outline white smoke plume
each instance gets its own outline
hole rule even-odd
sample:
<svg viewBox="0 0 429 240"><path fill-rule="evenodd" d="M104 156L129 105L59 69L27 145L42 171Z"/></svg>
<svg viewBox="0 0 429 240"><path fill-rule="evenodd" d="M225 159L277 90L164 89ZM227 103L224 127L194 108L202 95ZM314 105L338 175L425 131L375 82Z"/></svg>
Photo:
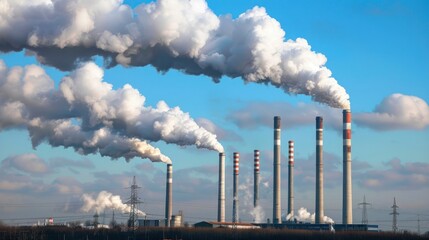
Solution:
<svg viewBox="0 0 429 240"><path fill-rule="evenodd" d="M91 62L83 64L69 75L63 78L58 89L54 88L54 83L41 67L33 65L23 67L6 68L4 62L0 60L0 114L0 130L8 128L28 128L34 148L45 141L54 146L71 147L82 154L98 153L115 159L122 157L128 160L134 157L148 158L152 161L171 163L170 159L161 153L159 149L152 146L148 142L161 141L182 146L189 145L194 145L199 148L205 148L222 152L223 148L217 140L216 136L198 125L192 118L177 107L171 108L164 102L160 101L156 108L144 105L146 98L128 84L117 90L113 90L111 85L102 81L104 71Z"/></svg>
<svg viewBox="0 0 429 240"><path fill-rule="evenodd" d="M250 177L247 177L245 183L239 185L239 190L243 198L242 203L243 208L242 211L243 213L247 213L251 215L253 222L257 223L261 223L265 221L265 212L261 205L254 207L253 204L253 181Z"/></svg>
<svg viewBox="0 0 429 240"><path fill-rule="evenodd" d="M105 191L101 191L95 198L90 194L83 194L81 198L83 205L80 210L84 212L98 212L98 213L102 212L106 209L111 210L117 210L123 213L130 213L131 209L129 205L123 203L119 195L113 195L112 193ZM147 214L142 211L137 209L137 214L141 216L145 216Z"/></svg>
<svg viewBox="0 0 429 240"><path fill-rule="evenodd" d="M268 83L290 94L303 94L311 96L313 100L338 108L349 108L349 97L344 88L338 84L326 66L327 58L322 54L312 51L311 47L305 39L285 40L285 32L278 21L269 16L263 7L254 7L233 20L229 15L217 17L209 8L204 0L161 0L147 4L141 4L134 9L118 0L107 1L103 0L84 1L76 0L40 0L31 2L20 0L3 0L0 6L0 51L5 52L26 50L27 55L34 55L41 63L54 66L62 70L69 70L75 68L79 62L88 60L95 56L102 56L107 66L119 64L126 66L142 66L151 65L163 72L173 68L189 74L198 75L203 74L211 77L217 82L222 76L241 77L245 82Z"/></svg>
<svg viewBox="0 0 429 240"><path fill-rule="evenodd" d="M292 216L292 214L288 214L286 217L286 221L293 221L296 219L297 221L304 222L309 222L314 223L315 221L315 213L311 214L306 208L302 207L298 209L297 214L298 215ZM323 222L326 223L334 223L333 219L327 216L324 216L323 218Z"/></svg>

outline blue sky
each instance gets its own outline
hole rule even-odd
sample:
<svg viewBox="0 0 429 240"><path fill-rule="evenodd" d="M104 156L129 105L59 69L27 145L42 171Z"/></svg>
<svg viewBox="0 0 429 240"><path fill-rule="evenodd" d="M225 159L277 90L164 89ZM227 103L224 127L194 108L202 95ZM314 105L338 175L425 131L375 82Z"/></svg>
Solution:
<svg viewBox="0 0 429 240"><path fill-rule="evenodd" d="M417 231L417 215L420 214L422 231L429 231L429 210L427 206L429 195L429 151L428 104L429 96L429 2L423 1L240 1L207 1L208 7L218 16L230 14L233 19L255 6L264 7L268 15L278 21L285 32L285 40L304 38L315 52L323 54L327 59L326 66L340 85L345 88L350 97L352 111L359 124L353 123L353 216L356 223L361 222L361 210L357 205L364 197L372 204L368 215L369 223L378 224L385 230L391 229L390 207L395 196L400 209L399 228ZM271 218L272 180L272 117L279 114L283 120L282 137L282 207L286 213L287 201L287 139L295 140L296 181L295 190L295 206L305 208L314 213L315 116L324 116L326 126L324 138L325 162L325 214L341 223L342 160L342 138L338 122L341 117L341 111L314 102L306 95L290 95L271 85L246 83L240 78L221 77L219 84L202 75L188 75L173 69L161 74L153 66L137 67L125 67L118 65L112 68L104 68L104 80L117 89L128 83L146 97L146 105L153 106L163 99L170 107L177 106L198 122L205 118L212 123L227 156L227 219L231 218L232 196L232 152L241 152L241 165L240 180L244 189L240 194L242 221L251 221L250 204L246 202L248 178L252 178L252 156L254 148L261 150L262 181L269 186L261 188L261 200L266 218ZM165 164L135 158L128 163L121 159L114 161L96 154L84 156L64 147L52 147L45 142L33 150L27 130L8 129L0 132L0 172L14 175L16 179L0 179L0 219L6 222L29 223L51 216L70 221L65 216L89 216L93 214L80 212L81 196L86 193L95 195L104 190L120 196L125 201L129 196L128 187L134 174L141 188L140 195L143 201L142 209L155 219L164 216L163 204L164 198ZM186 221L193 222L216 219L217 179L217 152L191 146L183 147L156 141L155 146L172 159L174 166L174 212L184 210ZM22 52L1 53L1 58L8 67L35 64L43 68L58 86L61 79L70 73L39 63L35 57L27 56ZM37 162L45 166L46 170L38 172L20 165L18 158L29 164ZM364 115L384 110L392 119L381 118L378 125L368 119L378 115ZM398 102L388 103L389 97L397 93L401 94ZM418 97L420 105L409 105L409 97ZM142 1L123 1L134 8ZM424 113L416 118L412 117L416 108ZM93 59L102 68L103 62L100 56ZM106 210L106 219L110 219L111 210ZM254 118L238 118L248 113ZM401 121L399 125L392 123L391 119Z"/></svg>

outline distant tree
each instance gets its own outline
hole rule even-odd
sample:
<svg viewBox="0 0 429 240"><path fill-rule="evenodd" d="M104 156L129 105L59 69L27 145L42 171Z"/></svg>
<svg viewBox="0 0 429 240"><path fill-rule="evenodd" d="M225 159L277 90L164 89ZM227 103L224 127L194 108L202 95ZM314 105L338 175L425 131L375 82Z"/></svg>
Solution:
<svg viewBox="0 0 429 240"><path fill-rule="evenodd" d="M6 224L4 224L4 222L0 220L0 226L6 226Z"/></svg>

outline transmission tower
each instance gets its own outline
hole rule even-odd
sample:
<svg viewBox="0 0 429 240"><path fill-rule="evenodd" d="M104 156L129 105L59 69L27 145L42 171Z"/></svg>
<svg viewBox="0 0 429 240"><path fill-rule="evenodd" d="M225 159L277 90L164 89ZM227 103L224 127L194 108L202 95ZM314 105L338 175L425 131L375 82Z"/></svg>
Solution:
<svg viewBox="0 0 429 240"><path fill-rule="evenodd" d="M360 206L362 206L362 224L368 224L367 211L367 206L371 205L370 203L366 202L366 198L364 194L363 202L358 204Z"/></svg>
<svg viewBox="0 0 429 240"><path fill-rule="evenodd" d="M418 215L418 235L420 235L420 215Z"/></svg>
<svg viewBox="0 0 429 240"><path fill-rule="evenodd" d="M394 203L392 207L390 208L393 208L393 212L389 214L392 215L393 215L392 231L395 232L399 231L398 230L397 223L397 215L399 215L398 211L396 210L400 207L396 204L396 198L394 198Z"/></svg>
<svg viewBox="0 0 429 240"><path fill-rule="evenodd" d="M112 228L115 228L116 226L115 213L113 209L112 218L110 224Z"/></svg>
<svg viewBox="0 0 429 240"><path fill-rule="evenodd" d="M128 222L128 227L131 229L135 229L137 220L138 220L138 204L142 202L138 196L138 189L140 188L136 183L136 179L134 175L133 180L133 182L130 188L131 190L131 195L129 199L126 203L130 206L130 214Z"/></svg>

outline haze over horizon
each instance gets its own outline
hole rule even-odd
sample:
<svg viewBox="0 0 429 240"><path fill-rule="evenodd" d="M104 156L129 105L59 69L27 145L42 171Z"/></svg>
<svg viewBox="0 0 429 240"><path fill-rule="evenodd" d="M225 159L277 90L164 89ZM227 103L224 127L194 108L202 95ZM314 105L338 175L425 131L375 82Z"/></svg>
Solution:
<svg viewBox="0 0 429 240"><path fill-rule="evenodd" d="M52 216L59 222L90 219L95 211L106 211L106 222L110 221L112 209L124 210L132 178L136 176L143 204L139 207L149 218L158 219L164 217L165 163L173 161L173 213L183 210L187 222L216 219L218 152L226 152L226 218L230 221L232 213L232 152L240 152L240 220L251 223L254 219L251 194L253 174L253 149L261 150L261 219L272 218L272 125L274 116L282 116L282 214L287 215L287 140L295 140L295 211L302 207L314 214L315 182L315 116L323 116L324 124L325 215L341 223L342 165L342 108L351 108L353 115L352 163L353 167L353 223L361 223L361 210L358 205L364 197L371 205L368 215L369 224L378 224L382 230L391 230L391 207L395 196L399 207L398 228L417 232L419 215L421 232L429 231L429 153L429 31L429 3L425 1L331 2L246 1L162 0L155 2L131 0L96 1L89 3L73 0L38 0L29 4L24 0L4 0L0 8L0 221L11 224L30 224ZM127 215L117 216L125 222Z"/></svg>

